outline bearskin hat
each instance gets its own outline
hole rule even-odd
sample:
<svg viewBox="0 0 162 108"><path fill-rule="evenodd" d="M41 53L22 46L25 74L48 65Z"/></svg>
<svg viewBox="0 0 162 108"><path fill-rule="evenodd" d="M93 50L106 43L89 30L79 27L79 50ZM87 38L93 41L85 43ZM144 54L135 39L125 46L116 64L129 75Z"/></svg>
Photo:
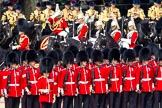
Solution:
<svg viewBox="0 0 162 108"><path fill-rule="evenodd" d="M61 61L62 61L63 53L60 49L55 49L56 53L57 51L58 56L58 60Z"/></svg>
<svg viewBox="0 0 162 108"><path fill-rule="evenodd" d="M140 50L139 55L140 62L145 61L147 61L151 59L151 52L149 48L145 47L144 47Z"/></svg>
<svg viewBox="0 0 162 108"><path fill-rule="evenodd" d="M26 59L28 63L32 61L37 61L38 57L36 51L34 50L29 50L26 54Z"/></svg>
<svg viewBox="0 0 162 108"><path fill-rule="evenodd" d="M162 49L159 50L158 60L160 60L161 62L162 58Z"/></svg>
<svg viewBox="0 0 162 108"><path fill-rule="evenodd" d="M120 59L123 59L123 55L126 49L127 51L127 48L120 48Z"/></svg>
<svg viewBox="0 0 162 108"><path fill-rule="evenodd" d="M26 50L24 50L21 54L21 62L24 61L26 61L26 55L28 51Z"/></svg>
<svg viewBox="0 0 162 108"><path fill-rule="evenodd" d="M75 59L78 52L79 51L77 46L72 45L68 47L66 51L71 51L73 54Z"/></svg>
<svg viewBox="0 0 162 108"><path fill-rule="evenodd" d="M108 59L108 55L110 50L107 48L106 48L102 51L103 55L103 59Z"/></svg>
<svg viewBox="0 0 162 108"><path fill-rule="evenodd" d="M70 51L66 51L63 56L63 65L66 66L68 64L73 64L74 62L74 56L72 52Z"/></svg>
<svg viewBox="0 0 162 108"><path fill-rule="evenodd" d="M94 49L90 47L88 47L87 49L86 47L86 51L88 54L89 58L91 58L92 53Z"/></svg>
<svg viewBox="0 0 162 108"><path fill-rule="evenodd" d="M52 71L53 67L53 60L52 59L48 57L44 57L44 59L43 57L40 63L40 72L41 74L46 73L50 73Z"/></svg>
<svg viewBox="0 0 162 108"><path fill-rule="evenodd" d="M98 62L98 61L101 62L103 61L103 55L101 51L99 50L94 50L92 53L92 54L91 58L93 63Z"/></svg>
<svg viewBox="0 0 162 108"><path fill-rule="evenodd" d="M9 53L6 57L6 63L7 65L14 64L18 64L19 62L19 57L17 53L12 51L12 52Z"/></svg>
<svg viewBox="0 0 162 108"><path fill-rule="evenodd" d="M53 64L57 65L58 61L58 55L56 51L50 51L49 53L48 51L47 57L48 57L52 58L53 62Z"/></svg>
<svg viewBox="0 0 162 108"><path fill-rule="evenodd" d="M115 48L114 48L110 50L108 58L110 63L111 62L113 61L111 60L115 60L120 61L120 53L119 49Z"/></svg>
<svg viewBox="0 0 162 108"><path fill-rule="evenodd" d="M150 54L155 56L155 60L157 60L159 48L158 47L155 43L151 43L147 45L147 48L149 48L151 52L152 53Z"/></svg>
<svg viewBox="0 0 162 108"><path fill-rule="evenodd" d="M25 32L27 32L28 26L27 20L26 20L22 18L18 19L17 25L18 31Z"/></svg>
<svg viewBox="0 0 162 108"><path fill-rule="evenodd" d="M124 62L129 61L127 62L135 61L135 51L131 49L126 49L128 50L125 50L123 54L123 58Z"/></svg>
<svg viewBox="0 0 162 108"><path fill-rule="evenodd" d="M136 57L139 57L139 53L142 48L142 46L140 45L138 45L134 47L134 50L136 54L135 53Z"/></svg>
<svg viewBox="0 0 162 108"><path fill-rule="evenodd" d="M87 61L87 63L89 59L88 54L85 50L81 50L83 51L79 51L77 55L77 60L78 64L83 61Z"/></svg>
<svg viewBox="0 0 162 108"><path fill-rule="evenodd" d="M37 53L37 60L35 61L40 62L41 59L46 56L46 52L43 50L39 50L35 53Z"/></svg>

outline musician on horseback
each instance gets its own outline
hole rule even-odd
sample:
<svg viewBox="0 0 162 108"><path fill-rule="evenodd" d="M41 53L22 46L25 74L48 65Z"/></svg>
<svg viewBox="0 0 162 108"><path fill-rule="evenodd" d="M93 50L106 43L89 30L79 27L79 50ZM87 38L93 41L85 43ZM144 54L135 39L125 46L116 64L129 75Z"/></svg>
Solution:
<svg viewBox="0 0 162 108"><path fill-rule="evenodd" d="M65 21L69 21L69 17L72 11L71 12L70 6L70 2L68 0L65 4L65 7L62 11L62 15L65 20Z"/></svg>
<svg viewBox="0 0 162 108"><path fill-rule="evenodd" d="M120 11L116 6L116 0L111 0L109 10L110 18L113 18L115 15L116 19L120 19L121 17Z"/></svg>
<svg viewBox="0 0 162 108"><path fill-rule="evenodd" d="M127 38L121 38L121 45L122 43L121 47L128 48L134 48L136 46L136 42L138 38L138 33L136 29L135 23L133 21L129 21L128 23L128 27L129 31L127 34Z"/></svg>
<svg viewBox="0 0 162 108"><path fill-rule="evenodd" d="M74 5L74 10L71 12L69 20L72 21L76 21L78 18L78 16L80 12L80 5L77 1Z"/></svg>
<svg viewBox="0 0 162 108"><path fill-rule="evenodd" d="M30 21L35 22L40 22L41 13L42 15L43 13L41 9L41 3L38 2L36 5L36 9L32 12L31 11L30 17Z"/></svg>
<svg viewBox="0 0 162 108"><path fill-rule="evenodd" d="M14 24L15 11L13 9L13 5L10 1L7 5L8 10L3 13L1 20L3 23L1 24L5 24L5 22L8 22L10 24L11 30L15 27Z"/></svg>
<svg viewBox="0 0 162 108"><path fill-rule="evenodd" d="M148 17L152 20L159 20L162 16L162 11L161 4L161 0L156 0L155 2L154 0L154 5L149 8L148 13Z"/></svg>
<svg viewBox="0 0 162 108"><path fill-rule="evenodd" d="M26 34L27 30L28 29L26 23L25 25L23 21L25 20L23 19L19 19L17 24L19 32L20 37L19 40L19 45L13 46L12 45L12 50L16 50L14 49L21 50L30 50L29 45L30 41L29 43L29 38Z"/></svg>
<svg viewBox="0 0 162 108"><path fill-rule="evenodd" d="M145 16L144 11L141 7L140 9L140 0L133 0L133 7L132 8L128 10L127 17L133 17L135 19L140 18L138 19L144 20Z"/></svg>

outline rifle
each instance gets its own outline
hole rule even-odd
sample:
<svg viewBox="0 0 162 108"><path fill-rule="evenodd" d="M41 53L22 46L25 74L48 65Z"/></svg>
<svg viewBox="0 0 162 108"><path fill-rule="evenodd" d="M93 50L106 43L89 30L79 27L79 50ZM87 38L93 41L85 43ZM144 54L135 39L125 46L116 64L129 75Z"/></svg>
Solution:
<svg viewBox="0 0 162 108"><path fill-rule="evenodd" d="M157 67L154 75L154 85L156 86L157 85L157 81L156 78L158 75L158 69Z"/></svg>
<svg viewBox="0 0 162 108"><path fill-rule="evenodd" d="M122 79L122 84L124 87L124 81L126 76L127 70L125 68L124 71Z"/></svg>
<svg viewBox="0 0 162 108"><path fill-rule="evenodd" d="M92 68L92 90L94 90L94 86L95 86L94 82L95 76L94 70Z"/></svg>
<svg viewBox="0 0 162 108"><path fill-rule="evenodd" d="M11 92L10 91L10 87L9 85L11 82L11 75L9 73L7 81L7 93Z"/></svg>
<svg viewBox="0 0 162 108"><path fill-rule="evenodd" d="M65 92L67 90L65 82L66 83L68 79L68 72L66 72L64 79L64 81L63 88Z"/></svg>
<svg viewBox="0 0 162 108"><path fill-rule="evenodd" d="M144 70L142 69L140 73L140 81L139 88L141 91L142 87L142 82L143 74Z"/></svg>
<svg viewBox="0 0 162 108"><path fill-rule="evenodd" d="M80 86L79 82L81 78L81 73L79 71L77 78L78 86L78 90L80 90Z"/></svg>
<svg viewBox="0 0 162 108"><path fill-rule="evenodd" d="M110 70L110 72L108 80L108 86L109 88L113 85L111 85L111 80L113 72L113 70Z"/></svg>

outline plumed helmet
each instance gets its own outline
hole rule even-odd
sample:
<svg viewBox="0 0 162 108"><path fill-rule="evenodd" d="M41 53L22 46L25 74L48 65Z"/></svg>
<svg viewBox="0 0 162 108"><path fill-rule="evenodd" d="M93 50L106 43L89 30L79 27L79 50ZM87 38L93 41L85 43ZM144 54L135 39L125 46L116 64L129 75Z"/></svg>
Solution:
<svg viewBox="0 0 162 108"><path fill-rule="evenodd" d="M149 48L145 47L144 47L140 50L139 55L140 62L145 61L147 61L151 59L151 52Z"/></svg>
<svg viewBox="0 0 162 108"><path fill-rule="evenodd" d="M108 55L110 64L111 63L113 59L114 60L120 61L120 53L119 49L115 48L112 48L109 53L109 57Z"/></svg>
<svg viewBox="0 0 162 108"><path fill-rule="evenodd" d="M102 62L103 60L103 55L101 51L99 50L94 50L92 53L92 54L91 58L93 63L98 62Z"/></svg>
<svg viewBox="0 0 162 108"><path fill-rule="evenodd" d="M67 64L73 64L74 62L74 56L72 52L70 51L66 51L63 56L63 64L65 68Z"/></svg>
<svg viewBox="0 0 162 108"><path fill-rule="evenodd" d="M53 63L52 59L48 57L45 57L41 60L40 65L40 72L41 74L46 73L50 73L52 71L53 67Z"/></svg>
<svg viewBox="0 0 162 108"><path fill-rule="evenodd" d="M28 63L32 61L37 61L38 57L37 54L35 50L31 50L27 51L26 55L26 59Z"/></svg>
<svg viewBox="0 0 162 108"><path fill-rule="evenodd" d="M85 50L81 50L83 51L79 51L77 55L77 61L79 65L80 62L87 61L87 63L89 59L88 54Z"/></svg>
<svg viewBox="0 0 162 108"><path fill-rule="evenodd" d="M6 64L10 65L11 64L18 64L19 62L19 57L17 53L12 51L12 52L9 53L6 57Z"/></svg>
<svg viewBox="0 0 162 108"><path fill-rule="evenodd" d="M132 49L128 49L124 51L123 58L124 62L128 62L126 61L131 62L135 61L135 51Z"/></svg>
<svg viewBox="0 0 162 108"><path fill-rule="evenodd" d="M47 57L48 57L52 58L53 62L53 64L57 65L58 61L58 55L56 51L50 51L49 53L48 51Z"/></svg>

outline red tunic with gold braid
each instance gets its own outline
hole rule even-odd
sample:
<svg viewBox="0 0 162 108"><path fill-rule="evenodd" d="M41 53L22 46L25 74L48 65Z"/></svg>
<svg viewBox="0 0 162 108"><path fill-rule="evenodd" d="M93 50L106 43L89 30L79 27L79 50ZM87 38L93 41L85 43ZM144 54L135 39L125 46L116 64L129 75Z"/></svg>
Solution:
<svg viewBox="0 0 162 108"><path fill-rule="evenodd" d="M29 37L26 35L20 35L19 44L18 50L29 50L30 49L29 46Z"/></svg>

